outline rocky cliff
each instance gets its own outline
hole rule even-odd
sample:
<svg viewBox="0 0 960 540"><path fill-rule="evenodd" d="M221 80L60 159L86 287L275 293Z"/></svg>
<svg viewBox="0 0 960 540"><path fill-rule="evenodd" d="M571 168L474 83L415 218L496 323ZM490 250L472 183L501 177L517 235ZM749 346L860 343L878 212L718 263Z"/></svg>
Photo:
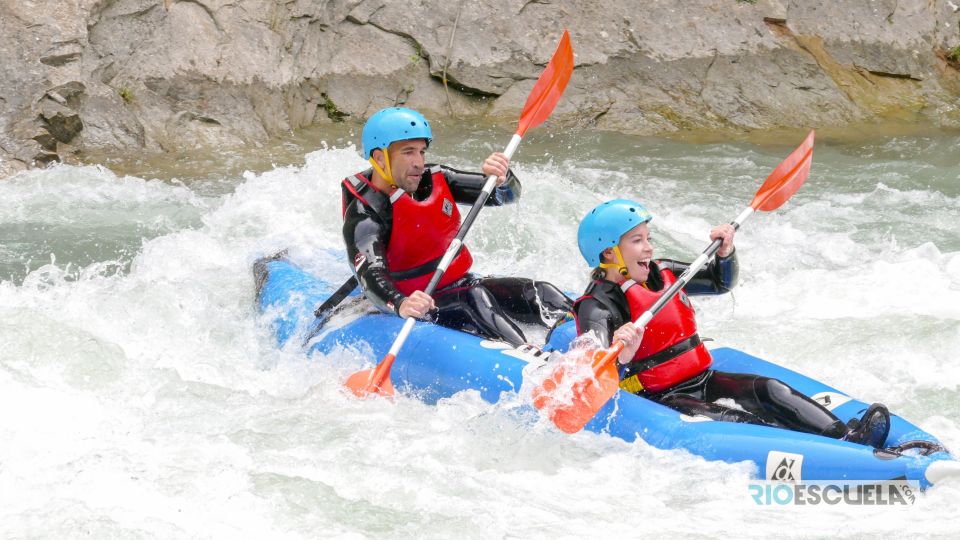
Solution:
<svg viewBox="0 0 960 540"><path fill-rule="evenodd" d="M960 8L955 0L470 0L0 0L0 178L18 169L55 160L70 160L87 148L113 148L152 152L202 146L257 144L275 135L313 124L361 120L384 105L405 104L431 115L505 115L514 119L565 27L571 31L577 69L551 122L648 134L697 129L740 130L836 125L892 118L960 126Z"/></svg>

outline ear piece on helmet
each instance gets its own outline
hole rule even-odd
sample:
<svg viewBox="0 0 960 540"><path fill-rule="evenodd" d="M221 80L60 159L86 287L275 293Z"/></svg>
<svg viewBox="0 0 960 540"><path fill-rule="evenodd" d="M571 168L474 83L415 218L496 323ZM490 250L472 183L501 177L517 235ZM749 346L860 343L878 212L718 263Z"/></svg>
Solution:
<svg viewBox="0 0 960 540"><path fill-rule="evenodd" d="M625 278L629 277L629 271L624 262L619 246L613 246L612 248L608 248L601 252L600 260L602 261L604 254L606 254L608 250L612 250L616 263L606 263L602 262L598 265L600 269L612 268L616 268L619 273Z"/></svg>

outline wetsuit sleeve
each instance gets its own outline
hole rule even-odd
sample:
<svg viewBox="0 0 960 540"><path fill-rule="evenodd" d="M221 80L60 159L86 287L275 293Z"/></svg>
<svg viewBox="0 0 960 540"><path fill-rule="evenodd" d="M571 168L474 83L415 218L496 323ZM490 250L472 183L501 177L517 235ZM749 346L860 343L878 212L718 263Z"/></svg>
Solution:
<svg viewBox="0 0 960 540"><path fill-rule="evenodd" d="M602 346L607 347L611 344L613 334L615 330L615 316L600 302L592 298L585 298L578 303L575 308L578 327L578 335L593 331L598 338Z"/></svg>
<svg viewBox="0 0 960 540"><path fill-rule="evenodd" d="M739 266L737 259L736 248L728 257L715 257L693 277L683 290L689 295L713 295L727 293L736 286L738 280ZM689 267L691 263L683 263L671 260L657 260L658 267L669 269L678 276Z"/></svg>
<svg viewBox="0 0 960 540"><path fill-rule="evenodd" d="M385 220L378 214L355 199L348 205L344 216L343 235L348 257L352 268L366 297L372 301L380 310L398 312L399 306L406 297L395 285L389 275L386 265L386 240L390 235L389 218Z"/></svg>
<svg viewBox="0 0 960 540"><path fill-rule="evenodd" d="M472 205L480 195L486 179L482 173L465 172L441 165L442 170L456 202L462 204ZM487 200L484 206L500 206L512 203L519 199L522 189L520 182L512 171L508 169L507 180L502 186L496 187Z"/></svg>

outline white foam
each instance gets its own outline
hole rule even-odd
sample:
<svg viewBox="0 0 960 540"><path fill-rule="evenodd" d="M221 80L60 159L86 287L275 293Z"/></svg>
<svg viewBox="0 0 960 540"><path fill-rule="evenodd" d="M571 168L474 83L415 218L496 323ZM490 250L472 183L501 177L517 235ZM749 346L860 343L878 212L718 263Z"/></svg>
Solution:
<svg viewBox="0 0 960 540"><path fill-rule="evenodd" d="M131 225L138 247L127 262L104 260L67 271L68 259L37 265L26 279L0 281L0 421L0 531L2 535L179 537L460 536L466 529L481 537L632 536L638 530L680 534L742 535L744 521L760 534L775 535L790 527L825 536L841 528L875 535L905 528L933 535L956 529L950 487L934 491L910 510L817 507L817 521L798 508L759 508L750 501L747 488L753 467L706 462L683 452L667 452L590 433L563 436L510 399L493 407L469 391L431 406L412 399L358 401L340 391L347 374L376 361L364 350L344 349L306 359L295 347L280 350L254 309L251 262L284 247L314 272L342 277L339 179L365 166L353 147L312 150L300 164L223 180L237 187L220 196L198 195L183 185L119 177L101 168L60 166L0 183L0 224L32 219L76 229L103 220ZM703 334L812 374L858 397L882 402L953 444L959 444L956 351L960 344L960 249L938 224L955 217L955 199L938 191L896 187L884 176L884 189L859 177L861 162L824 153L831 176L814 177L783 210L753 218L738 235L742 279L733 296L696 299ZM637 149L597 149L587 168L562 147L551 151L565 158L543 164L530 155L517 158L515 168L525 185L520 207L486 208L468 238L481 272L538 277L575 292L584 286L588 271L574 244L579 216L608 197L636 198L652 208L657 252L688 261L706 245L709 226L734 218L779 157L727 144L708 148L635 142ZM140 237L136 223L168 219L156 234ZM916 214L927 229L911 228ZM605 163L607 150L621 157Z"/></svg>

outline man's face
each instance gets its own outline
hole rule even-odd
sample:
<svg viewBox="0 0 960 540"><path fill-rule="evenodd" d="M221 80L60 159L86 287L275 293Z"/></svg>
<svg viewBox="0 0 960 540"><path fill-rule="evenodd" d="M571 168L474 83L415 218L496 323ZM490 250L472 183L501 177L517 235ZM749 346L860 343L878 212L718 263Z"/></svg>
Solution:
<svg viewBox="0 0 960 540"><path fill-rule="evenodd" d="M392 176L398 187L411 194L417 190L425 165L425 153L427 146L425 139L413 139L411 140L397 141L391 144L388 149Z"/></svg>

